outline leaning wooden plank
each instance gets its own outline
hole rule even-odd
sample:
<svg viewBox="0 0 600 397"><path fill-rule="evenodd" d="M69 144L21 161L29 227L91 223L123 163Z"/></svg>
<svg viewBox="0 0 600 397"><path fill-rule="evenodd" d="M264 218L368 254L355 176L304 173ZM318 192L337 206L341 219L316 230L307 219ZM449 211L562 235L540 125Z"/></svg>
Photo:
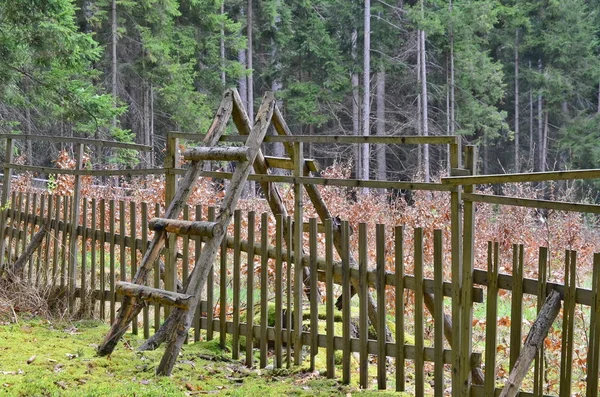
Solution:
<svg viewBox="0 0 600 397"><path fill-rule="evenodd" d="M133 297L124 297L119 314L98 350L98 354L102 356L110 354L126 331L133 318L146 306ZM165 214L165 218L177 218L190 195L194 184L202 170L202 162L192 162L179 186L177 191ZM229 90L224 93L222 101L204 141L206 146L214 146L224 132L232 111L233 105L232 97L234 92ZM165 232L156 232L145 253L139 268L133 280L137 284L146 284L148 276L152 270L154 264L165 244Z"/></svg>
<svg viewBox="0 0 600 397"><path fill-rule="evenodd" d="M35 251L41 244L46 234L49 230L49 225L46 221L35 234L25 249L18 258L14 264L13 274L12 274L11 278L14 276L22 277L22 273L28 260L32 256Z"/></svg>
<svg viewBox="0 0 600 397"><path fill-rule="evenodd" d="M190 303L190 310L174 309L165 323L153 338L155 344L168 338L169 342L162 359L156 371L158 375L170 375L175 364L188 331L192 323L195 311L200 301L200 296L198 292L203 290L210 270L222 241L222 236L208 239L200 256L196 261L196 265L189 277L185 292L195 294ZM234 176L221 205L216 221L226 229L230 222L237 202L241 195L244 183L249 175L254 159L260 151L260 146L271 123L275 99L272 93L267 93L257 114L256 121L248 138L246 144L251 150L249 162L239 164L235 171Z"/></svg>
<svg viewBox="0 0 600 397"><path fill-rule="evenodd" d="M183 156L185 160L198 161L209 160L232 161L241 162L248 161L249 151L247 147L199 147L184 151Z"/></svg>
<svg viewBox="0 0 600 397"><path fill-rule="evenodd" d="M184 309L189 308L189 302L192 297L191 295L181 294L178 293L140 285L127 282L117 282L116 287L116 293L126 296L133 297L155 303L159 303L165 305L177 307Z"/></svg>
<svg viewBox="0 0 600 397"><path fill-rule="evenodd" d="M181 235L201 236L212 237L223 235L224 230L223 230L222 226L214 222L198 221L191 221L160 218L152 218L149 223L149 227L156 232L162 232L164 231Z"/></svg>
<svg viewBox="0 0 600 397"><path fill-rule="evenodd" d="M537 352L542 345L552 324L560 311L561 305L561 298L559 293L553 290L547 298L536 320L532 326L519 356L500 395L500 397L512 397L517 395L521 384L529 369L535 357Z"/></svg>

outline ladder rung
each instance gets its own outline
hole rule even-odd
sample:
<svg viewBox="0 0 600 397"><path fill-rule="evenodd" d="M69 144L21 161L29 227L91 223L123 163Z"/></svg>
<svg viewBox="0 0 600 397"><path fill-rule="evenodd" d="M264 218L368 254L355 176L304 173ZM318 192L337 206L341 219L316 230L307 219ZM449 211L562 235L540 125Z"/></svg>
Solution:
<svg viewBox="0 0 600 397"><path fill-rule="evenodd" d="M217 237L222 235L224 230L221 224L215 222L199 221L190 221L161 218L154 218L150 220L149 225L150 229L156 231L164 231L181 235L201 236L210 237Z"/></svg>
<svg viewBox="0 0 600 397"><path fill-rule="evenodd" d="M127 282L116 282L116 292L119 294L145 300L150 302L159 303L165 305L177 307L184 309L188 308L190 299L194 296L159 289Z"/></svg>
<svg viewBox="0 0 600 397"><path fill-rule="evenodd" d="M244 146L245 147L200 147L191 149L184 151L183 156L185 160L197 161L208 160L234 161L241 162L248 161L249 153L249 148Z"/></svg>
<svg viewBox="0 0 600 397"><path fill-rule="evenodd" d="M284 157L264 156L268 167L272 168L276 168L290 170L294 170L294 164L292 160ZM318 172L319 168L318 164L315 160L311 159L305 159L305 163L311 172Z"/></svg>

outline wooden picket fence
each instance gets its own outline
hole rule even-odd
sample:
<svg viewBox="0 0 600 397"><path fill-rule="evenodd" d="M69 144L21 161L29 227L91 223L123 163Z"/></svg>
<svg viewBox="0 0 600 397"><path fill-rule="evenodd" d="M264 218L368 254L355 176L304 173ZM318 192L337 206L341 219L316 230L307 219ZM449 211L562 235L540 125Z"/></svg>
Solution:
<svg viewBox="0 0 600 397"><path fill-rule="evenodd" d="M354 232L347 221L341 221L343 256L334 255L331 220L321 225L311 218L305 234L307 251L298 257L287 249L290 243L284 240L284 217L236 211L230 233L224 240L219 260L210 276L205 297L196 316L190 342L218 337L222 345L230 344L234 360L244 356L248 366L288 366L304 363L312 370L322 370L329 377L348 383L356 372L359 385L364 388L407 390L418 395L429 393L444 395L449 391L453 356L448 342L444 342L444 311L452 307L443 299L453 294L441 230L433 234L434 262L424 263L423 247L425 243L422 229L406 230L401 226L378 225L372 231L363 223ZM161 212L156 204L109 200L83 199L80 204L81 216L75 227L70 217L73 200L69 197L12 192L10 208L2 212L4 251L3 266L9 266L20 255L41 225L49 219L51 231L29 261L24 274L30 284L43 288L51 286L67 292L72 282L76 301L70 309L109 320L114 320L120 297L115 293L116 282L130 280L153 232L148 229L148 219ZM511 291L510 368L515 365L522 339L522 301L524 295L537 296L539 308L548 291L557 289L565 298L562 322L560 396L569 395L573 361L573 315L576 303L590 308L587 360L587 396L598 395L598 351L600 347L600 254L594 256L592 289L577 288L574 280L578 253L569 250L565 256L565 285L547 283L548 249L539 248L539 280L523 279L523 247L514 245L514 275L498 274L498 244L489 243L489 271L474 270L472 300L476 305L486 301L486 354L471 353L471 368L480 368L485 357L484 384L472 386L472 395L493 395L499 392L496 380L497 316L498 297L501 290ZM154 286L176 289L176 279L185 281L202 245L198 238L184 236L166 251L154 271ZM377 298L378 318L394 330L394 342L370 336L365 289L371 290ZM148 337L164 319L165 309L153 303L133 325L133 332ZM216 208L184 208L183 219L214 219ZM520 395L544 395L543 360L537 358L535 368L534 392ZM313 286L320 282L321 289L311 288L309 297L303 297L301 265L309 267ZM350 301L350 278L358 279L363 291ZM435 300L433 313L424 310L425 294L431 294ZM334 305L336 293L343 294L340 317ZM77 239L77 259L70 256L71 238ZM410 273L402 265L407 255L414 256ZM350 268L350 256L358 257L358 269ZM412 233L413 246L403 245L407 234ZM375 253L372 261L368 241L374 241ZM414 372L414 380L407 384L406 371ZM162 284L159 268L162 262L165 266ZM68 264L73 261L77 264L76 270ZM269 235L274 223L275 235Z"/></svg>

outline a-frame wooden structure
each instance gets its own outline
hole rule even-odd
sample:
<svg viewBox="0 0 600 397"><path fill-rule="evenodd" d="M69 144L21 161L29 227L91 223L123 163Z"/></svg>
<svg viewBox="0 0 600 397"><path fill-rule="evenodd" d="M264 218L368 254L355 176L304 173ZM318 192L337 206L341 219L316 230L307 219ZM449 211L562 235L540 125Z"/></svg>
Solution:
<svg viewBox="0 0 600 397"><path fill-rule="evenodd" d="M143 308L147 299L174 306L170 315L158 331L142 348L154 348L164 341L169 341L156 374L170 375L192 322L209 274L241 193L252 167L257 174L269 174L269 166L260 148L269 127L272 124L279 135L292 135L276 105L273 93L266 93L253 125L247 116L238 93L234 90L227 90L204 141L204 146L185 152L184 158L192 161L163 217L153 221L155 234L143 258L139 269L132 283L121 283L119 289L124 295L119 313L98 351L99 355L110 354L135 317ZM167 232L200 235L206 237L205 245L185 286L182 294L146 287L148 276L167 239ZM215 222L196 222L176 221L189 196L194 183L203 169L203 161L224 160L238 162ZM248 137L243 148L228 148L216 146L231 117L239 133ZM275 183L261 182L262 189L273 213L288 215ZM305 185L306 191L321 221L332 218L315 185ZM371 322L377 327L377 307L369 292L368 311ZM342 253L341 232L338 226L334 226L334 245L338 252ZM293 162L295 154L293 144L285 142L284 147ZM308 162L302 161L301 175L308 175L310 171ZM303 276L296 279L309 280L307 267L303 267ZM391 335L386 328L383 333L387 340L391 340ZM352 280L354 290L359 291L357 280ZM351 266L357 266L351 258ZM303 193L297 189L296 194Z"/></svg>

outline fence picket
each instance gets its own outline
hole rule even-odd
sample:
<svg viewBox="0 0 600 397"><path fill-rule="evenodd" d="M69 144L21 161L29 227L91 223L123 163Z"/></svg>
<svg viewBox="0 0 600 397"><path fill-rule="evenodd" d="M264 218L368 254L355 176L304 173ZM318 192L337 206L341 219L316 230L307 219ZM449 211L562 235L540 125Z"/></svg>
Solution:
<svg viewBox="0 0 600 397"><path fill-rule="evenodd" d="M358 262L359 270L359 283L360 287L359 296L359 322L358 326L359 336L359 353L360 357L359 364L359 384L362 389L368 388L368 367L369 363L368 346L368 329L369 325L368 320L367 301L368 293L367 270L368 263L367 254L368 245L367 240L367 231L365 223L360 223L359 226Z"/></svg>
<svg viewBox="0 0 600 397"><path fill-rule="evenodd" d="M575 310L576 267L576 251L567 250L565 254L565 277L564 281L565 285L564 296L563 321L561 355L560 397L571 396L573 344L574 314Z"/></svg>
<svg viewBox="0 0 600 397"><path fill-rule="evenodd" d="M309 223L309 243L310 265L310 330L310 370L315 372L315 359L318 352L318 323L319 305L317 292L318 288L317 281L317 237L317 218L310 218Z"/></svg>
<svg viewBox="0 0 600 397"><path fill-rule="evenodd" d="M395 299L396 353L396 391L400 392L405 390L404 345L405 345L404 328L404 266L403 243L403 236L404 230L403 226L395 226L395 241L394 245L395 253L395 276L394 281Z"/></svg>
<svg viewBox="0 0 600 397"><path fill-rule="evenodd" d="M213 310L214 306L214 265L211 263L207 281L207 330L206 335L208 341L213 340L214 326L214 314ZM216 208L212 206L208 208L208 218L207 218L209 222L214 222L216 218ZM201 251L201 238L199 235L195 242L198 246L198 254L195 256L194 261L196 264ZM200 313L197 316L198 320L200 317ZM198 324L198 330L200 327L199 322ZM201 217L201 208L199 214Z"/></svg>
<svg viewBox="0 0 600 397"><path fill-rule="evenodd" d="M105 266L105 242L105 234L106 204L106 200L101 198L100 205L100 231L100 276L100 317L103 321L105 319L106 303L106 289Z"/></svg>
<svg viewBox="0 0 600 397"><path fill-rule="evenodd" d="M154 325L155 331L159 329L161 322L161 305L158 303L154 303ZM154 267L154 288L160 288L161 269L160 268L160 259L155 262ZM155 205L154 216L159 218L160 214L160 206L157 202ZM165 263L165 272L167 271Z"/></svg>
<svg viewBox="0 0 600 397"><path fill-rule="evenodd" d="M48 233L46 233L45 239L47 244L41 244L37 251L37 255L35 259L35 282L34 284L36 288L39 287L41 274L40 275L41 267L41 261L45 247L48 243ZM37 222L40 228L44 222L45 213L46 207L47 195L40 194L39 198L40 202L39 216L40 222ZM31 266L33 266L33 260L32 258Z"/></svg>
<svg viewBox="0 0 600 397"><path fill-rule="evenodd" d="M351 337L350 330L351 315L350 310L350 262L349 224L348 221L342 221L341 228L342 250L342 339L343 343L342 368L342 384L350 384L350 373L351 371L350 364L351 357L350 344Z"/></svg>
<svg viewBox="0 0 600 397"><path fill-rule="evenodd" d="M137 246L137 206L135 202L131 200L129 214L130 232L130 272L131 276L130 280L133 280L137 271L137 252L138 248L142 248ZM138 328L138 317L139 316L135 315L132 321L132 334L137 335L139 331ZM123 234L122 239L125 240L124 236Z"/></svg>
<svg viewBox="0 0 600 397"><path fill-rule="evenodd" d="M537 312L539 313L545 300L547 291L547 287L548 249L545 247L539 247L538 274L538 280L539 278L537 296ZM533 391L534 397L542 397L544 388L544 345L542 344L537 352L534 365L534 389Z"/></svg>
<svg viewBox="0 0 600 397"><path fill-rule="evenodd" d="M88 277L87 273L88 269L87 262L87 245L88 233L87 229L88 223L87 219L88 211L88 199L84 197L82 200L81 214L82 218L81 249L81 260L80 299L81 313L88 313L88 297L87 281ZM71 238L78 238L75 236Z"/></svg>
<svg viewBox="0 0 600 397"><path fill-rule="evenodd" d="M67 244L67 233L68 229L67 225L70 221L70 217L71 197L65 197L63 200L63 219L61 227L61 245L60 266L61 284L60 282L61 289L65 288L67 284L67 279L68 275L67 268L67 251L68 253Z"/></svg>
<svg viewBox="0 0 600 397"><path fill-rule="evenodd" d="M53 228L54 232L53 242L52 261L52 269L51 284L54 288L56 284L56 279L58 270L58 266L59 240L59 231L61 203L61 196L55 196L55 216L54 221L55 227Z"/></svg>
<svg viewBox="0 0 600 397"><path fill-rule="evenodd" d="M423 268L424 264L423 251L423 228L414 228L414 267L415 289L415 315L414 313L415 329L415 392L417 396L424 396L424 357L423 359L424 345L423 341L424 335L423 294Z"/></svg>
<svg viewBox="0 0 600 397"><path fill-rule="evenodd" d="M522 341L522 313L523 291L523 245L513 244L513 283L511 303L511 320L510 343L510 348L509 367L512 371L520 353Z"/></svg>
<svg viewBox="0 0 600 397"><path fill-rule="evenodd" d="M31 211L32 217L31 223L32 223L30 231L29 241L31 241L36 231L36 227L38 223L35 218L38 212L38 199L39 197L37 193L34 193L32 197ZM28 269L28 274L27 279L29 283L32 283L33 277L33 267L35 260L34 261L35 256L36 256L34 251L28 261L29 264ZM25 228L29 222L29 217L26 217ZM25 250L25 247L22 249ZM39 248L37 251L39 252Z"/></svg>
<svg viewBox="0 0 600 397"><path fill-rule="evenodd" d="M109 247L109 280L110 302L110 322L113 323L116 315L116 306L115 285L116 269L115 246L116 248L115 239L115 202L113 198L109 202L109 219L111 220L109 226L109 241L108 239Z"/></svg>
<svg viewBox="0 0 600 397"><path fill-rule="evenodd" d="M92 292L91 297L91 312L94 313L96 304L97 270L97 203L96 198L92 198L91 203L91 250L90 277L90 288Z"/></svg>
<svg viewBox="0 0 600 397"><path fill-rule="evenodd" d="M146 202L142 202L141 207L141 240L142 244L140 248L142 255L145 255L148 245L149 238L148 237L148 206ZM143 316L143 328L144 338L149 338L150 334L150 320L149 305L145 305L142 316Z"/></svg>
<svg viewBox="0 0 600 397"><path fill-rule="evenodd" d="M285 315L286 333L287 338L286 347L286 368L291 368L292 364L292 351L293 329L293 322L292 318L293 310L293 301L294 301L292 285L292 256L291 254L293 250L292 246L293 226L292 218L288 215L283 227L288 229L283 231L283 239L287 235L286 244L288 248L288 260L286 264L286 292L287 294ZM283 244L283 240L279 240L278 244Z"/></svg>
<svg viewBox="0 0 600 397"><path fill-rule="evenodd" d="M325 288L326 292L326 356L327 378L332 379L335 377L335 366L334 343L335 330L334 325L334 306L333 283L333 230L331 218L327 218L324 223L325 231L325 249L326 271L326 284Z"/></svg>
<svg viewBox="0 0 600 397"><path fill-rule="evenodd" d="M282 273L282 254L283 232L284 227L282 214L276 214L276 227L275 242L276 246L275 273L275 282L274 286L275 294L275 306L274 313L275 321L274 325L275 329L274 352L274 368L281 368L282 364L282 293L279 292L283 290ZM287 322L286 328L290 328L291 324ZM289 339L285 342L290 346L290 341ZM287 265L289 268L289 259Z"/></svg>
<svg viewBox="0 0 600 397"><path fill-rule="evenodd" d="M499 251L499 245L496 241L493 245L491 241L488 244L488 274L489 284L487 290L486 327L485 371L485 397L493 397L495 392L496 366L497 326L498 268Z"/></svg>
<svg viewBox="0 0 600 397"><path fill-rule="evenodd" d="M600 360L600 253L594 254L593 265L592 289L596 291L594 300L591 307L590 320L589 341L587 361L588 366L587 381L588 379L586 394L589 397L598 397L598 386L600 374L599 372Z"/></svg>
<svg viewBox="0 0 600 397"><path fill-rule="evenodd" d="M220 344L221 348L225 348L226 344L227 322L226 316L227 298L227 255L228 253L226 239L224 238L221 246L220 257L220 293L219 302L220 308L219 312L220 338Z"/></svg>
<svg viewBox="0 0 600 397"><path fill-rule="evenodd" d="M28 209L23 207L25 199L23 192L18 192L17 197L17 204L15 218L13 225L14 229L14 250L13 259L11 262L11 267L13 266L15 261L19 256L19 251L21 243L22 238L21 229L21 223L22 213Z"/></svg>
<svg viewBox="0 0 600 397"><path fill-rule="evenodd" d="M25 204L23 212L23 224L22 228L19 223L19 230L23 231L18 233L22 236L21 243L20 252L24 252L27 245L28 240L27 236L29 228L29 223L28 216L31 212L30 211L31 199L31 195L28 191L25 195Z"/></svg>
<svg viewBox="0 0 600 397"><path fill-rule="evenodd" d="M268 307L268 256L266 253L268 246L268 215L265 211L261 216L261 267L260 290L261 297L260 300L260 312L261 316L260 325L260 368L265 368L267 364L267 346Z"/></svg>
<svg viewBox="0 0 600 397"><path fill-rule="evenodd" d="M246 338L246 366L252 368L254 363L253 354L253 347L254 305L254 249L255 215L255 211L248 212L248 236L247 240L248 244L247 261L247 279L246 318L247 318L246 325L247 329Z"/></svg>
<svg viewBox="0 0 600 397"><path fill-rule="evenodd" d="M201 320L202 312L199 304L194 317L194 341L198 342L201 338ZM200 255L202 247L202 236L194 236L194 263L196 263ZM195 205L195 221L202 221L202 205ZM207 282L207 295L210 291L212 292L214 287L213 285L214 281L212 278L213 270L209 274L209 278ZM208 326L211 332L207 332L207 339L209 334L212 341L213 333L213 326L212 322L209 322ZM210 307L212 312L213 303L211 303ZM212 208L214 212L214 207L213 207L209 207L209 211Z"/></svg>
<svg viewBox="0 0 600 397"><path fill-rule="evenodd" d="M241 250L241 210L236 209L234 213L234 250L233 273L233 300L232 311L233 315L232 354L232 358L235 360L239 358L239 350L240 346L239 343L240 305L240 284Z"/></svg>
<svg viewBox="0 0 600 397"><path fill-rule="evenodd" d="M443 357L443 331L444 313L443 290L443 265L444 261L443 252L443 236L441 230L437 229L434 232L434 313L432 313L434 318L434 341L435 357ZM442 360L436 360L434 364L434 390L435 396L439 397L444 395L444 366Z"/></svg>

